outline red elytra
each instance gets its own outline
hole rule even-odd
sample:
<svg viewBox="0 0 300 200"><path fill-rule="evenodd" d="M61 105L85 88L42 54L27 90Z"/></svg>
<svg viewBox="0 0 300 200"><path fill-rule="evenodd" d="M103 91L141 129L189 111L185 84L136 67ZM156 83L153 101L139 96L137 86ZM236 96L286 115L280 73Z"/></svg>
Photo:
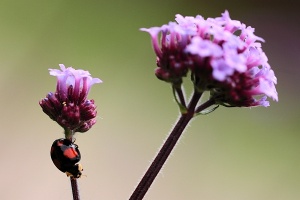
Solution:
<svg viewBox="0 0 300 200"><path fill-rule="evenodd" d="M78 154L79 155L77 151L75 151L77 150L73 148L69 148L65 149L63 153L65 157L69 157L68 158L73 160L78 158ZM79 151L78 148L77 149Z"/></svg>

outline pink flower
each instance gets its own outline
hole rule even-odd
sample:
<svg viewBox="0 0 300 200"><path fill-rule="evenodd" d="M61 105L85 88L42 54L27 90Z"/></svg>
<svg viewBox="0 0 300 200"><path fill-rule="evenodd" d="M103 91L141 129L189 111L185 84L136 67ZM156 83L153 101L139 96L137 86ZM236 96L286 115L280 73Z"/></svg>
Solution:
<svg viewBox="0 0 300 200"><path fill-rule="evenodd" d="M254 34L254 28L247 26L239 21L231 19L228 11L225 11L221 17L204 19L202 16L190 17L184 17L177 14L175 19L177 23L173 22L159 27L155 27L141 30L150 33L154 50L157 56L157 63L156 76L160 79L173 84L182 82L182 78L190 71L192 76L192 80L198 91L210 91L211 97L216 99L217 103L226 106L240 106L244 107L257 106L268 106L267 96L272 98L273 100L278 101L278 95L275 86L277 82L275 75L268 62L267 57L261 47L261 42L265 41Z"/></svg>
<svg viewBox="0 0 300 200"><path fill-rule="evenodd" d="M188 33L190 31L183 28L177 24L172 22L167 25L160 27L155 27L148 29L143 28L140 30L148 32L151 35L153 48L157 56L157 64L158 68L155 71L155 75L160 79L168 82L177 83L182 83L182 77L186 76L188 70L187 65L188 67L190 61L188 55L183 52L190 39ZM161 41L158 40L158 34L161 33Z"/></svg>
<svg viewBox="0 0 300 200"><path fill-rule="evenodd" d="M77 132L85 132L91 128L96 122L95 118L97 114L96 107L93 100L87 100L87 96L89 92L92 85L98 83L103 82L97 78L92 78L89 72L80 69L76 70L71 67L66 68L63 64L59 64L61 70L55 69L49 69L51 75L57 77L57 84L55 93L49 92L46 98L42 99L39 103L43 110L51 119L55 121L65 129L65 130Z"/></svg>

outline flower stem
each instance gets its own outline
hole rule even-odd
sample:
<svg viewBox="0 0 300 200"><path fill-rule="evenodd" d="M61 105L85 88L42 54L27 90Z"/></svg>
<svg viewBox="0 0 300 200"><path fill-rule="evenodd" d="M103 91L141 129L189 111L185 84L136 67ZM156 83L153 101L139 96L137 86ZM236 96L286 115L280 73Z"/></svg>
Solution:
<svg viewBox="0 0 300 200"><path fill-rule="evenodd" d="M77 180L77 178L71 177L70 176L71 188L72 188L73 200L80 200L79 190ZM73 130L65 129L65 138L71 141L72 142L73 142L73 138L74 134L75 134Z"/></svg>
<svg viewBox="0 0 300 200"><path fill-rule="evenodd" d="M78 187L77 178L70 177L72 192L73 196L73 200L80 200L79 191Z"/></svg>
<svg viewBox="0 0 300 200"><path fill-rule="evenodd" d="M198 114L202 111L211 106L215 104L216 102L214 98L210 98L209 100L205 102L195 109L195 114ZM207 114L213 111L219 107L219 105L217 105L217 106L208 111L207 111L206 115Z"/></svg>
<svg viewBox="0 0 300 200"><path fill-rule="evenodd" d="M200 93L195 90L193 95L188 106L187 111L186 113L182 114L175 126L169 135L167 139L161 148L159 152L148 169L138 185L131 196L129 200L142 200L148 190L161 169L179 139L187 125L193 117L195 112L195 108L202 94L203 93ZM208 107L204 106L201 108L204 109Z"/></svg>
<svg viewBox="0 0 300 200"><path fill-rule="evenodd" d="M183 92L181 88L181 84L179 85L173 84L172 87L175 100L179 103L185 108L186 108L185 98ZM178 95L179 101L177 98L176 93Z"/></svg>

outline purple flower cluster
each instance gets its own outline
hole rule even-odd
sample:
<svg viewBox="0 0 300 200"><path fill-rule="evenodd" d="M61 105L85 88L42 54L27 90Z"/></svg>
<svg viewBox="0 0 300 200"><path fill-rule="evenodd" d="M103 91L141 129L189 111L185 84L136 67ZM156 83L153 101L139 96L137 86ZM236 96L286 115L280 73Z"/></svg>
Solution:
<svg viewBox="0 0 300 200"><path fill-rule="evenodd" d="M62 63L60 66L61 70L55 69L49 69L51 75L57 77L57 85L55 93L49 92L46 98L42 99L39 103L43 110L51 119L55 121L67 131L80 132L85 132L89 130L96 122L95 118L97 114L96 107L93 100L88 100L87 97L88 94L92 85L98 83L102 82L100 79L91 77L89 72L80 69L76 70L71 67L66 68Z"/></svg>
<svg viewBox="0 0 300 200"><path fill-rule="evenodd" d="M183 79L190 70L193 83L199 92L210 91L211 97L215 99L216 103L221 105L228 106L250 107L253 106L270 106L266 96L273 98L272 99L278 102L278 95L275 86L277 79L268 62L267 57L261 47L261 42L265 41L254 34L254 28L247 26L239 21L230 19L228 11L225 11L221 17L204 19L202 16L190 17L183 17L177 13L175 21L160 27L144 28L140 29L147 32L151 35L153 48L157 57L157 67L155 71L156 76L160 79L173 84L181 84Z"/></svg>

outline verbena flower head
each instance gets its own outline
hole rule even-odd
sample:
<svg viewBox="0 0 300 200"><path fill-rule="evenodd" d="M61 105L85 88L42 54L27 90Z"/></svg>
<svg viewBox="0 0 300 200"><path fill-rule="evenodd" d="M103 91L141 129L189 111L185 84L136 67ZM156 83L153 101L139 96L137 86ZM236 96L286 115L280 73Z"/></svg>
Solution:
<svg viewBox="0 0 300 200"><path fill-rule="evenodd" d="M144 28L140 30L148 32L151 36L153 47L157 57L157 67L155 73L158 78L165 81L173 84L178 82L181 83L183 77L190 71L193 83L197 90L201 92L208 91L215 100L217 104L228 106L250 107L253 106L270 106L266 96L273 98L272 99L278 102L278 95L275 86L277 82L275 75L268 62L267 57L261 47L261 42L265 41L254 34L254 28L247 26L239 21L230 19L228 11L225 11L221 17L204 19L201 15L194 17L183 17L177 13L175 21L160 27Z"/></svg>
<svg viewBox="0 0 300 200"><path fill-rule="evenodd" d="M63 64L60 64L60 69L49 69L51 75L57 77L57 84L55 93L49 92L46 98L42 99L39 103L43 110L51 119L55 121L67 131L80 132L85 132L89 130L96 122L95 118L97 114L96 107L93 100L88 100L87 97L88 94L92 85L98 83L103 82L98 78L92 78L89 72L80 69L76 70L71 67L66 68Z"/></svg>

